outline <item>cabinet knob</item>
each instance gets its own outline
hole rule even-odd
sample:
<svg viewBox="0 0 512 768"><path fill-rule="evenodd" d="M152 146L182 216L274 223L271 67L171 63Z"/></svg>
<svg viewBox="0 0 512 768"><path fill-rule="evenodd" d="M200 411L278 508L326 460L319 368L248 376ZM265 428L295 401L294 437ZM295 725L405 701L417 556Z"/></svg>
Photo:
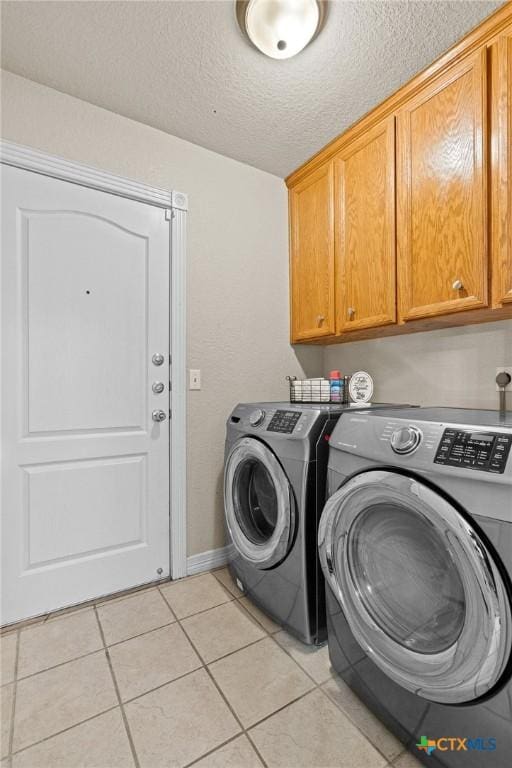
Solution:
<svg viewBox="0 0 512 768"><path fill-rule="evenodd" d="M350 306L347 310L347 314L349 319L352 319L355 315L355 308L351 307Z"/></svg>
<svg viewBox="0 0 512 768"><path fill-rule="evenodd" d="M457 290L458 291L463 289L463 284L462 280L458 279L455 279L452 285L453 290Z"/></svg>
<svg viewBox="0 0 512 768"><path fill-rule="evenodd" d="M319 327L320 326L324 323L325 319L325 316L321 315L318 315L316 319L317 319L317 323Z"/></svg>

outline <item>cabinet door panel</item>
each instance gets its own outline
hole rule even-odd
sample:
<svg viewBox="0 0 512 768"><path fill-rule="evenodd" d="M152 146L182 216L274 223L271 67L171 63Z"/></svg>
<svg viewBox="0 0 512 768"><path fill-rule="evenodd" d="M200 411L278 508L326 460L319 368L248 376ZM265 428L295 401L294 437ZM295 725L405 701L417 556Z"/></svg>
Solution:
<svg viewBox="0 0 512 768"><path fill-rule="evenodd" d="M512 29L508 34L502 35L492 49L492 88L491 103L492 137L491 143L492 215L492 264L493 306L500 306L505 303L512 302Z"/></svg>
<svg viewBox="0 0 512 768"><path fill-rule="evenodd" d="M398 115L398 172L397 183L398 215L398 275L400 314L403 320L438 315L487 305L486 119L486 50L481 51L452 67L408 102Z"/></svg>
<svg viewBox="0 0 512 768"><path fill-rule="evenodd" d="M291 242L291 310L292 342L327 336L334 333L334 228L333 205L333 167L331 162L312 173L305 179L290 190Z"/></svg>
<svg viewBox="0 0 512 768"><path fill-rule="evenodd" d="M396 321L395 260L395 119L390 116L340 152L335 159L335 207L337 300L336 304L337 330L343 332L389 324Z"/></svg>

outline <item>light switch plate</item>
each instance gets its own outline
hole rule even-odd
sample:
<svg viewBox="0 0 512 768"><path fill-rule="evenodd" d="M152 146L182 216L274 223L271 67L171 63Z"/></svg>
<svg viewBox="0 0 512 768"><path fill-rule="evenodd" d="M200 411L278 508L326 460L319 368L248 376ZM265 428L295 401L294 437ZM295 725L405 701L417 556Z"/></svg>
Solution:
<svg viewBox="0 0 512 768"><path fill-rule="evenodd" d="M503 366L496 368L496 375L499 373L504 372L508 373L511 377L511 382L505 387L505 391L512 391L512 366ZM496 383L496 391L500 391L500 389Z"/></svg>
<svg viewBox="0 0 512 768"><path fill-rule="evenodd" d="M189 390L201 390L201 371L198 369L189 369Z"/></svg>

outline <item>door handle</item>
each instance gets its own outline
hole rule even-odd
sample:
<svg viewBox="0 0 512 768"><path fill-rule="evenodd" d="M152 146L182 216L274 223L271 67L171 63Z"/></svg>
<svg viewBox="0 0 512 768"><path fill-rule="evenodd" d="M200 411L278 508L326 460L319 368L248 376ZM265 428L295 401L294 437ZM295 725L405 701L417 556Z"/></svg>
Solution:
<svg viewBox="0 0 512 768"><path fill-rule="evenodd" d="M158 410L154 410L152 413L152 420L156 422L162 422L166 419L166 415L164 411L159 409Z"/></svg>

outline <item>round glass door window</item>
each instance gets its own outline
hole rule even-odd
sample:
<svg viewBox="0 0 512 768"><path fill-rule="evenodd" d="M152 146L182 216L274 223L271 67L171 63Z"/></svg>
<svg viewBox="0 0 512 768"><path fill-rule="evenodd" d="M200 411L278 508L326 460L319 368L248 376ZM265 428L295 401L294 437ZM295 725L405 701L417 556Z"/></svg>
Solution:
<svg viewBox="0 0 512 768"><path fill-rule="evenodd" d="M478 698L493 688L503 673L511 653L512 622L509 597L500 572L490 551L475 530L445 498L415 478L383 470L373 470L354 477L329 499L322 515L319 533L320 561L329 584L340 603L355 638L376 664L397 683L425 698L445 703L460 703Z"/></svg>
<svg viewBox="0 0 512 768"><path fill-rule="evenodd" d="M287 554L294 534L295 516L292 491L287 477L277 458L265 444L252 438L243 438L235 444L226 461L224 479L225 512L227 524L233 544L240 555L253 564L263 568L269 568L280 562Z"/></svg>

